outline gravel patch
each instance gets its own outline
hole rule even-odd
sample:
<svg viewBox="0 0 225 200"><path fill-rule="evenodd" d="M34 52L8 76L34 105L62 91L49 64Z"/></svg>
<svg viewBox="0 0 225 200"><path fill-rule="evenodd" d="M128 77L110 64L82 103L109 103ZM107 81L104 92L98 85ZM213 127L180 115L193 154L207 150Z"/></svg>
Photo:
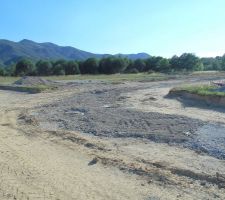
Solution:
<svg viewBox="0 0 225 200"><path fill-rule="evenodd" d="M74 96L59 102L47 105L44 108L40 108L36 117L38 117L42 128L51 127L51 125L46 126L46 121L53 124L53 129L57 123L59 129L64 129L82 132L98 136L111 137L125 137L144 138L159 142L165 142L169 143L184 142L191 137L185 133L194 133L203 123L199 120L194 119L182 116L164 114L153 112L142 112L123 108L122 104L123 98L121 98L121 93L137 89L135 88L124 87L102 86L101 88L99 84L99 87L95 89L74 95Z"/></svg>
<svg viewBox="0 0 225 200"><path fill-rule="evenodd" d="M220 159L225 159L225 128L223 125L215 124L207 124L200 128L199 129L199 130L195 132L195 137L190 139L183 145L186 147L206 153L212 156L216 157Z"/></svg>

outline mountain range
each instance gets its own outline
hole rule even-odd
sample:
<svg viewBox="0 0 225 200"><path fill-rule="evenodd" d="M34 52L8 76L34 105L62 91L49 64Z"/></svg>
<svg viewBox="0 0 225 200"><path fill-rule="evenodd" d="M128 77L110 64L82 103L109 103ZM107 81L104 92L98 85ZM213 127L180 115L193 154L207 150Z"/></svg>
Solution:
<svg viewBox="0 0 225 200"><path fill-rule="evenodd" d="M72 60L85 60L89 58L101 58L106 57L111 55L109 54L97 54L84 51L73 47L67 46L60 46L53 43L47 42L43 43L39 43L29 40L25 39L18 42L15 42L3 39L0 39L0 65L4 65L6 66L16 62L23 58L27 58L36 61L41 59L46 60L55 60L59 59ZM151 56L146 53L140 53L136 54L117 54L114 56L119 56L126 57L130 59L145 59L150 57Z"/></svg>

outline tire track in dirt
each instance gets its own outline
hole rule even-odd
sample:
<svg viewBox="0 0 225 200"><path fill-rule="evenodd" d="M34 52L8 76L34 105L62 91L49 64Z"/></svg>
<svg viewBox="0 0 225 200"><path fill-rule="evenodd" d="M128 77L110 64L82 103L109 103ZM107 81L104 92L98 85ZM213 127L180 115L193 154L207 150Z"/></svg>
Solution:
<svg viewBox="0 0 225 200"><path fill-rule="evenodd" d="M20 132L16 124L16 119L19 113L12 111L2 111L0 117L0 156L0 199L19 199L23 200L38 199L59 199L66 199L70 200L75 199L130 199L130 194L133 194L135 200L136 199L141 198L147 191L140 193L140 189L138 189L138 184L134 182L117 170L111 173L111 171L102 167L89 169L88 163L92 157L77 149L78 153L67 148L45 140L39 137L29 137Z"/></svg>

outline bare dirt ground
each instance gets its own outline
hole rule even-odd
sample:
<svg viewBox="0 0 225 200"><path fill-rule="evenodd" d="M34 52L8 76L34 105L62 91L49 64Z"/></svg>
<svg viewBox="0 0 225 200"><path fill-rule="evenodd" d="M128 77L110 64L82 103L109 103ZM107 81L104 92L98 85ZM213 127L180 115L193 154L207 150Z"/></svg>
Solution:
<svg viewBox="0 0 225 200"><path fill-rule="evenodd" d="M67 83L59 90L50 93L30 94L4 91L0 91L0 199L20 199L24 200L37 199L69 199L132 199L136 200L187 199L225 199L225 179L224 140L225 136L224 129L225 115L221 108L209 108L205 106L193 107L193 102L182 102L175 99L164 98L169 89L184 82L180 80L158 82L113 84L98 82L84 82L80 81ZM185 82L191 82L208 81L188 78Z"/></svg>

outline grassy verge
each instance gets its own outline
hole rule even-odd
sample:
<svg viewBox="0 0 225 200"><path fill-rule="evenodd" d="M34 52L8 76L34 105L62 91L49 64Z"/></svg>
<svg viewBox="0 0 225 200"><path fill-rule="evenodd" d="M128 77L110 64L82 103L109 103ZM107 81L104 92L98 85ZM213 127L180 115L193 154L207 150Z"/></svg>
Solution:
<svg viewBox="0 0 225 200"><path fill-rule="evenodd" d="M20 79L20 77L4 77L0 76L0 84L11 84Z"/></svg>
<svg viewBox="0 0 225 200"><path fill-rule="evenodd" d="M211 71L199 71L201 72L185 73L176 73L168 75L169 74L155 73L148 74L148 73L128 74L123 74L103 75L78 75L58 76L52 76L42 77L49 80L61 81L80 80L96 80L108 82L113 82L134 81L144 81L142 82L166 80L177 77L189 76L191 77L198 76L224 76L225 72ZM21 78L19 77L1 77L0 75L0 84L11 84L17 80Z"/></svg>
<svg viewBox="0 0 225 200"><path fill-rule="evenodd" d="M25 91L23 92L38 93L47 91L51 91L56 89L58 88L54 86L44 85L37 85L33 86L20 86L21 89Z"/></svg>
<svg viewBox="0 0 225 200"><path fill-rule="evenodd" d="M48 80L59 81L63 81L82 80L92 80L108 82L117 83L125 81L144 81L142 82L166 80L175 76L158 73L154 73L150 74L146 73L139 73L137 74L123 74L103 75L77 75L57 76L53 76L41 77ZM0 84L11 84L20 79L20 77L0 77Z"/></svg>
<svg viewBox="0 0 225 200"><path fill-rule="evenodd" d="M223 71L194 71L196 72L192 72L191 75L198 76L209 76L207 75L216 76L222 76L220 75L224 76L225 74L225 72Z"/></svg>
<svg viewBox="0 0 225 200"><path fill-rule="evenodd" d="M42 77L49 80L54 80L58 81L63 80L67 81L72 80L95 80L100 81L116 83L114 82L133 81L152 81L161 80L165 80L169 78L170 77L164 74L154 73L150 74L144 73L139 73L137 74L122 74L104 75L78 75L60 76L56 76Z"/></svg>
<svg viewBox="0 0 225 200"><path fill-rule="evenodd" d="M208 85L192 85L190 86L185 86L174 88L170 91L173 92L186 92L199 95L204 96L220 96L225 97L225 92L221 92L215 91L213 90L218 88L216 86Z"/></svg>

